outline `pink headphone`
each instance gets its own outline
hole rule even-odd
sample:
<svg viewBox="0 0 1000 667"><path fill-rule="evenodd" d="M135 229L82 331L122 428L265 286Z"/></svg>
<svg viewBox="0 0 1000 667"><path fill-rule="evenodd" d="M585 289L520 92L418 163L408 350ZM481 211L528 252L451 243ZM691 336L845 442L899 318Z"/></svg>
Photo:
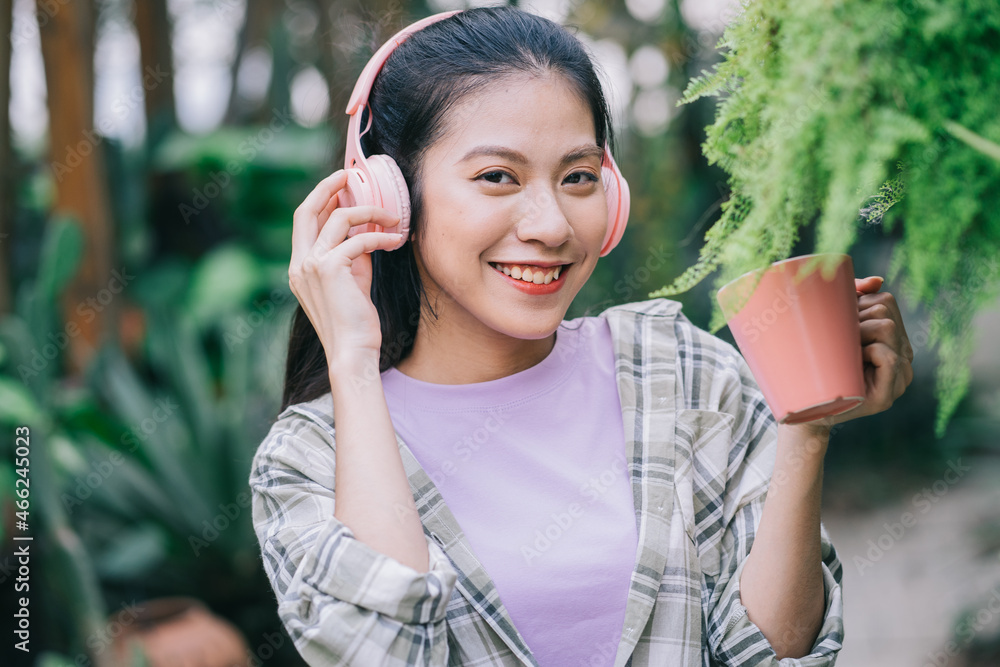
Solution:
<svg viewBox="0 0 1000 667"><path fill-rule="evenodd" d="M348 127L345 169L348 175L347 185L339 194L338 203L344 207L371 205L381 207L400 217L399 224L383 231L403 234L401 241L393 250L402 246L408 237L410 218L410 203L407 185L398 166L392 158L386 155L364 156L359 137L370 129L372 116L369 111L368 123L364 130L359 132L362 113L368 102L368 97L375 77L392 51L411 34L430 24L448 17L463 10L455 10L432 15L416 22L398 32L379 48L361 73L350 98L346 112L351 117ZM610 220L599 256L607 255L619 242L624 232L629 214L630 198L628 185L605 144L602 165L602 179L604 183ZM378 224L371 223L352 227L347 236L352 236L358 233L382 230Z"/></svg>

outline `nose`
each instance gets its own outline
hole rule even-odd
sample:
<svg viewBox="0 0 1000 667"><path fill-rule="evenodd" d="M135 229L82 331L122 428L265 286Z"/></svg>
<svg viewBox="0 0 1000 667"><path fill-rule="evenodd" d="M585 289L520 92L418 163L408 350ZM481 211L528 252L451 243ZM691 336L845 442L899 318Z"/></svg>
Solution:
<svg viewBox="0 0 1000 667"><path fill-rule="evenodd" d="M573 236L574 231L555 196L546 188L537 188L529 193L520 219L516 228L518 238L525 242L540 240L549 246L558 247Z"/></svg>

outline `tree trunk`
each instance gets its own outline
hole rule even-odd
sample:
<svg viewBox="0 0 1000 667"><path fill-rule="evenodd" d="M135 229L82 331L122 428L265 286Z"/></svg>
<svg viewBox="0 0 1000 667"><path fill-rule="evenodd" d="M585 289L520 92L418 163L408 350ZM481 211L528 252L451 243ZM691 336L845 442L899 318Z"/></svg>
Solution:
<svg viewBox="0 0 1000 667"><path fill-rule="evenodd" d="M338 128L337 123L341 120L339 116L343 115L343 105L337 106L340 102L334 95L336 82L335 81L337 67L340 63L335 56L331 41L335 33L331 13L336 0L313 0L319 17L318 24L318 35L319 59L317 67L323 75L326 81L330 103L326 123Z"/></svg>
<svg viewBox="0 0 1000 667"><path fill-rule="evenodd" d="M264 125L272 121L276 112L290 114L290 76L296 65L289 50L290 38L286 24L281 20L285 4L279 0L265 0L259 10L264 14L266 34L264 36L272 51L272 65L266 103L255 110L252 115L252 119L255 124Z"/></svg>
<svg viewBox="0 0 1000 667"><path fill-rule="evenodd" d="M140 45L147 133L146 146L151 151L158 145L161 139L172 131L176 125L174 90L174 72L171 39L172 30L166 0L139 0L135 3L136 11L135 23Z"/></svg>
<svg viewBox="0 0 1000 667"><path fill-rule="evenodd" d="M258 2L248 3L242 27L239 34L237 48L231 71L231 86L225 121L225 125L241 125L251 120L255 114L255 109L248 108L238 97L238 72L247 51L261 44L269 44L270 38L269 30L279 26L282 4L274 0L259 0ZM275 76L274 60L278 57L274 53L275 45L271 44L272 54L272 83ZM266 101L264 107L265 114L270 114L271 110L266 108ZM271 120L269 115L264 122Z"/></svg>
<svg viewBox="0 0 1000 667"><path fill-rule="evenodd" d="M114 251L114 241L101 139L93 124L93 69L95 10L93 0L65 3L51 13L45 8L52 3L38 0L37 5L42 51L48 95L50 164L55 180L55 200L51 215L71 215L81 225L85 245L81 265L62 297L63 321L68 326L73 322L81 334L70 337L67 349L67 373L72 376L79 376L100 344L112 329L119 303L111 290L111 268ZM89 299L98 305L82 309L86 317L77 311Z"/></svg>

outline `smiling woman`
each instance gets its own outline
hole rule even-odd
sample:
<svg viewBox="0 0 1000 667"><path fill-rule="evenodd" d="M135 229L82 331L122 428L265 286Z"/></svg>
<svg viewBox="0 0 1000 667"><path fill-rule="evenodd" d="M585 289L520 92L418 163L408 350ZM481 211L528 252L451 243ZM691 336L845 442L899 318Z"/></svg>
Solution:
<svg viewBox="0 0 1000 667"><path fill-rule="evenodd" d="M289 282L300 304L291 331L282 410L255 455L250 476L254 523L281 617L298 650L311 665L777 665L833 665L843 637L840 563L818 518L824 440L813 431L780 429L737 349L691 324L676 301L661 299L612 307L596 316L563 319L600 258L616 246L628 219L628 186L614 162L609 112L591 58L574 35L550 20L505 5L435 15L396 35L372 58L352 96L346 166L322 181L295 212ZM777 499L763 508L776 460L783 474Z"/></svg>

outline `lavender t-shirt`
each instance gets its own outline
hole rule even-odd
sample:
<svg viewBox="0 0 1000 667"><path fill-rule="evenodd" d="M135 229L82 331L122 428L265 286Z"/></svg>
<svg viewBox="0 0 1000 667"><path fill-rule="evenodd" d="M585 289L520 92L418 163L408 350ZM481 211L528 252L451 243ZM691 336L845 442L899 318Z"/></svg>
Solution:
<svg viewBox="0 0 1000 667"><path fill-rule="evenodd" d="M541 666L612 666L622 629L629 586L637 549L635 510L627 471L621 407L617 390L611 334L605 318L583 317L560 324L552 352L535 366L498 380L460 385L442 385L415 380L392 367L381 375L394 428L438 488L496 587L515 625Z"/></svg>

